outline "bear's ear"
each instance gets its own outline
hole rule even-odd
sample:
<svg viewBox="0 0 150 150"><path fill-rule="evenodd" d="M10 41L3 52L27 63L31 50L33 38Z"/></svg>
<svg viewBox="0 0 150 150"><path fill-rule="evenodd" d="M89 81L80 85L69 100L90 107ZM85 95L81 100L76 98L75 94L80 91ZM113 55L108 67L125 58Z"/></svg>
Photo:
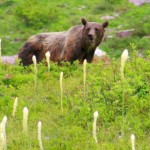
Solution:
<svg viewBox="0 0 150 150"><path fill-rule="evenodd" d="M83 25L86 25L87 23L87 21L83 18L82 17L81 21Z"/></svg>
<svg viewBox="0 0 150 150"><path fill-rule="evenodd" d="M109 24L107 20L106 22L105 22L102 24L103 28L106 28L108 25Z"/></svg>

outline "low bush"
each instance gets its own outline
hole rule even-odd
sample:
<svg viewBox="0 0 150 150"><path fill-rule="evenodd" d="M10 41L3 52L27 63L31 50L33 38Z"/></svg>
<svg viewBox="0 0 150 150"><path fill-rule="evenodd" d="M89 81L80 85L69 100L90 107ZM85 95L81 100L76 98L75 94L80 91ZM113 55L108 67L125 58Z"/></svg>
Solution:
<svg viewBox="0 0 150 150"><path fill-rule="evenodd" d="M30 26L36 28L41 28L45 26L45 25L49 25L57 21L58 16L58 12L57 8L54 7L47 4L47 3L43 1L31 0L33 1L27 0L26 1L22 1L16 6L15 10L16 14L19 18L21 20L28 26Z"/></svg>

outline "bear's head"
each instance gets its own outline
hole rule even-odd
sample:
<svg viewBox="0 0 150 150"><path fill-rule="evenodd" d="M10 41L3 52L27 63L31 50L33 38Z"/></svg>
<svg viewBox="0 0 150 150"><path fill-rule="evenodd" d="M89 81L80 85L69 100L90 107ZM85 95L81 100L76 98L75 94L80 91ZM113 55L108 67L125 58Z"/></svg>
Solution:
<svg viewBox="0 0 150 150"><path fill-rule="evenodd" d="M100 23L92 22L88 22L83 18L82 17L81 21L83 25L84 26L82 31L82 35L84 39L86 44L91 45L91 44L95 46L98 46L101 42L103 40L105 29L108 25L108 22L107 21L101 24Z"/></svg>

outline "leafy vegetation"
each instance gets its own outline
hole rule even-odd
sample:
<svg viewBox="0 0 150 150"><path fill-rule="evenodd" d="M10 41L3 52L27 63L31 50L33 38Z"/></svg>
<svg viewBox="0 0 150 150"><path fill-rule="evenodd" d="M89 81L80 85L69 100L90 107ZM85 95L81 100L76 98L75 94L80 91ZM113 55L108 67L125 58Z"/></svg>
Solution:
<svg viewBox="0 0 150 150"><path fill-rule="evenodd" d="M57 11L54 7L47 5L47 3L43 1L37 3L37 0L31 0L33 1L28 0L26 1L21 1L18 6L17 6L15 10L16 14L20 20L21 18L22 20L25 24L27 26L29 26L35 28L41 28L45 25L43 24L49 24L49 25L55 22L56 22L58 14L57 15L58 9Z"/></svg>
<svg viewBox="0 0 150 150"><path fill-rule="evenodd" d="M39 149L37 137L37 124L39 120L42 121L42 139L44 149L81 149L124 150L131 149L130 135L134 132L136 139L136 149L143 150L149 150L150 131L150 60L149 39L143 37L150 33L149 20L150 20L149 11L150 6L145 4L139 7L134 6L125 0L120 1L108 0L104 0L100 1L96 0L91 1L87 0L74 1L64 0L59 1L53 0L45 0L41 1L33 0L0 0L0 38L2 38L2 55L9 55L16 54L19 48L29 36L40 32L59 31L66 30L70 27L76 24L80 24L81 17L85 17L90 21L104 22L100 18L106 15L111 15L115 16L114 12L120 15L113 20L109 20L110 24L106 32L107 35L113 35L114 37L105 41L100 47L107 52L110 57L110 61L108 63L101 61L97 63L87 64L86 95L84 95L83 76L83 66L76 62L73 64L65 63L60 67L56 64L51 62L50 71L49 73L45 62L38 64L37 83L37 87L34 86L34 69L33 65L24 68L18 62L14 65L0 63L0 120L7 114L8 120L6 127L7 139L7 149L17 149L21 150L30 149L35 150ZM120 55L125 48L129 48L129 58L126 63L125 68L125 79L124 84L121 80L120 75ZM28 136L24 135L22 131L22 111L25 106L29 108ZM92 136L92 132L93 114L96 110L99 113L97 125L98 128L97 133L98 144L96 144ZM131 37L119 38L115 36L117 31L132 28L136 29ZM63 116L61 110L60 87L59 82L60 72L64 72L63 85ZM16 116L12 118L13 104L16 97L18 97L18 104ZM140 52L143 56L139 57Z"/></svg>
<svg viewBox="0 0 150 150"><path fill-rule="evenodd" d="M116 57L120 56L122 50L129 47L130 43L134 43L137 45L137 49L140 53L145 54L146 49L149 49L150 45L149 39L145 38L145 36L149 36L150 30L150 23L149 25L150 18L149 13L150 5L146 4L139 7L135 6L127 1L125 0L120 1L118 0L112 1L114 0L96 0L90 1L85 0L75 1L63 0L59 1L51 0L45 0L41 1L35 0L2 0L0 3L0 15L1 13L0 22L0 37L3 41L3 55L9 55L16 54L21 46L27 39L30 36L37 33L44 32L59 31L68 30L72 26L80 23L80 19L83 17L87 18L87 20L101 22L106 21L101 19L101 17L109 15L114 17L114 19L109 21L109 26L106 33L108 35L113 36L113 38L109 38L100 46L102 50L107 51L108 55ZM125 38L117 38L115 33L121 30L125 30L127 29L135 29L133 35Z"/></svg>
<svg viewBox="0 0 150 150"><path fill-rule="evenodd" d="M136 48L132 43L133 50L129 52L130 56L125 66L125 81L123 85L120 76L120 59L114 59L110 60L110 64L100 61L99 63L87 64L86 96L84 95L83 76L83 66L76 62L72 65L65 63L62 67L58 67L56 64L51 62L50 72L48 72L45 62L38 64L37 83L37 88L34 87L34 69L33 65L25 68L19 65L9 65L1 64L0 71L0 119L6 114L8 118L7 129L6 127L8 149L38 149L37 130L37 124L39 120L42 121L42 140L44 149L80 149L83 147L86 149L125 149L131 149L130 136L133 132L136 137L136 149L149 150L150 122L149 118L150 116L150 100L150 67L149 69L150 61L149 51L146 58L138 58ZM29 132L26 137L22 132L22 110L26 105L29 109L29 125L28 123ZM92 130L93 114L96 110L99 112L98 123L97 121L98 130L97 134L98 144L96 144L92 136ZM63 83L63 116L61 110L61 106L60 91L59 78L61 70L64 74ZM15 97L19 98L17 111L15 118L11 117ZM119 138L120 131L123 137Z"/></svg>

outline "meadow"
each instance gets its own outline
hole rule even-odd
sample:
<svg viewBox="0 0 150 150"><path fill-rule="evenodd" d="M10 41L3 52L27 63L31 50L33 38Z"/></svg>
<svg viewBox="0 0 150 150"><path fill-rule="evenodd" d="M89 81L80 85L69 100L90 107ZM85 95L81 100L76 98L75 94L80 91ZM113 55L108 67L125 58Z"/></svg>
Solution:
<svg viewBox="0 0 150 150"><path fill-rule="evenodd" d="M101 16L106 15L112 15L114 11L120 12L120 16L116 20L111 20L109 28L116 30L118 25L123 24L122 29L135 27L136 29L132 37L107 39L100 47L106 50L109 57L108 63L102 60L86 65L86 69L77 61L70 65L70 63L64 63L60 68L56 63L50 62L50 69L47 68L47 64L45 60L37 65L37 72L35 72L35 66L24 67L20 65L18 59L15 65L0 63L0 120L2 121L3 117L7 116L6 130L7 150L35 150L39 149L38 126L40 120L42 124L41 133L42 138L43 150L60 150L58 149L67 150L98 150L128 150L132 149L130 135L135 134L135 148L138 150L150 150L150 68L150 46L149 39L143 37L149 34L149 5L144 5L140 7L136 7L124 0L120 2L111 0L98 2L98 0L89 1L85 0L75 1L62 0L60 1L48 0L40 1L38 4L36 0L28 1L20 0L2 0L0 3L0 14L2 14L0 20L0 37L2 40L2 55L12 55L17 53L19 48L30 35L40 32L67 30L71 26L80 23L80 18L84 16L90 21L99 21ZM122 78L121 67L121 55L124 50L128 48L129 56L125 64ZM23 131L23 108L28 107L28 131ZM96 125L97 141L93 138L93 124L95 111L99 112ZM14 116L13 113L14 102L17 96L18 103ZM60 75L63 71L62 85L60 85ZM111 34L107 30L106 34ZM86 78L84 81L85 73L86 71Z"/></svg>
<svg viewBox="0 0 150 150"><path fill-rule="evenodd" d="M66 63L61 67L56 66L58 65L50 62L50 72L44 62L37 65L37 75L36 86L35 83L34 65L25 68L19 65L15 65L1 64L0 71L0 85L1 89L0 96L0 114L1 120L5 115L9 118L6 125L7 143L7 149L39 149L37 137L37 125L38 121L42 121L42 139L44 149L84 149L112 149L125 149L123 150L131 149L130 135L135 133L136 139L136 148L142 150L148 150L150 146L149 141L150 134L149 130L150 124L150 100L150 67L149 69L150 61L150 55L145 58L137 58L135 49L133 54L129 52L130 56L125 65L125 78L123 82L120 73L120 60L116 59L110 60L110 64L100 61L99 63L87 64L86 69L86 85L84 90L83 67L76 62L72 65ZM22 126L23 120L23 114L22 112L24 107L27 107L29 111L28 126L28 134L24 135ZM95 142L92 135L93 113L97 110L99 114L97 122L97 133L98 145ZM64 75L62 82L63 89L62 96L63 114L61 107L61 93L59 80L61 71ZM16 111L16 115L12 118L13 104L16 97L18 97L18 105Z"/></svg>
<svg viewBox="0 0 150 150"><path fill-rule="evenodd" d="M127 0L95 0L91 1L87 0L74 1L66 0L58 0L60 1L52 0L44 0L40 1L36 0L0 0L0 37L3 41L3 55L13 55L19 52L17 51L27 39L30 36L34 34L44 32L61 31L68 30L72 26L77 24L81 24L81 18L83 17L90 21L98 22L102 23L108 19L101 19L105 16L110 16L114 18L109 20L109 26L106 31L106 35L113 38L107 38L106 42L105 42L100 46L102 50L106 51L109 56L114 57L120 57L122 50L127 48L128 50L130 47L130 43L134 43L137 47L138 52L145 56L146 49L147 51L150 46L149 38L150 28L150 14L149 16L150 4L145 4L139 7L135 6ZM135 29L131 36L125 38L121 38L115 35L118 31L127 30L130 29Z"/></svg>

